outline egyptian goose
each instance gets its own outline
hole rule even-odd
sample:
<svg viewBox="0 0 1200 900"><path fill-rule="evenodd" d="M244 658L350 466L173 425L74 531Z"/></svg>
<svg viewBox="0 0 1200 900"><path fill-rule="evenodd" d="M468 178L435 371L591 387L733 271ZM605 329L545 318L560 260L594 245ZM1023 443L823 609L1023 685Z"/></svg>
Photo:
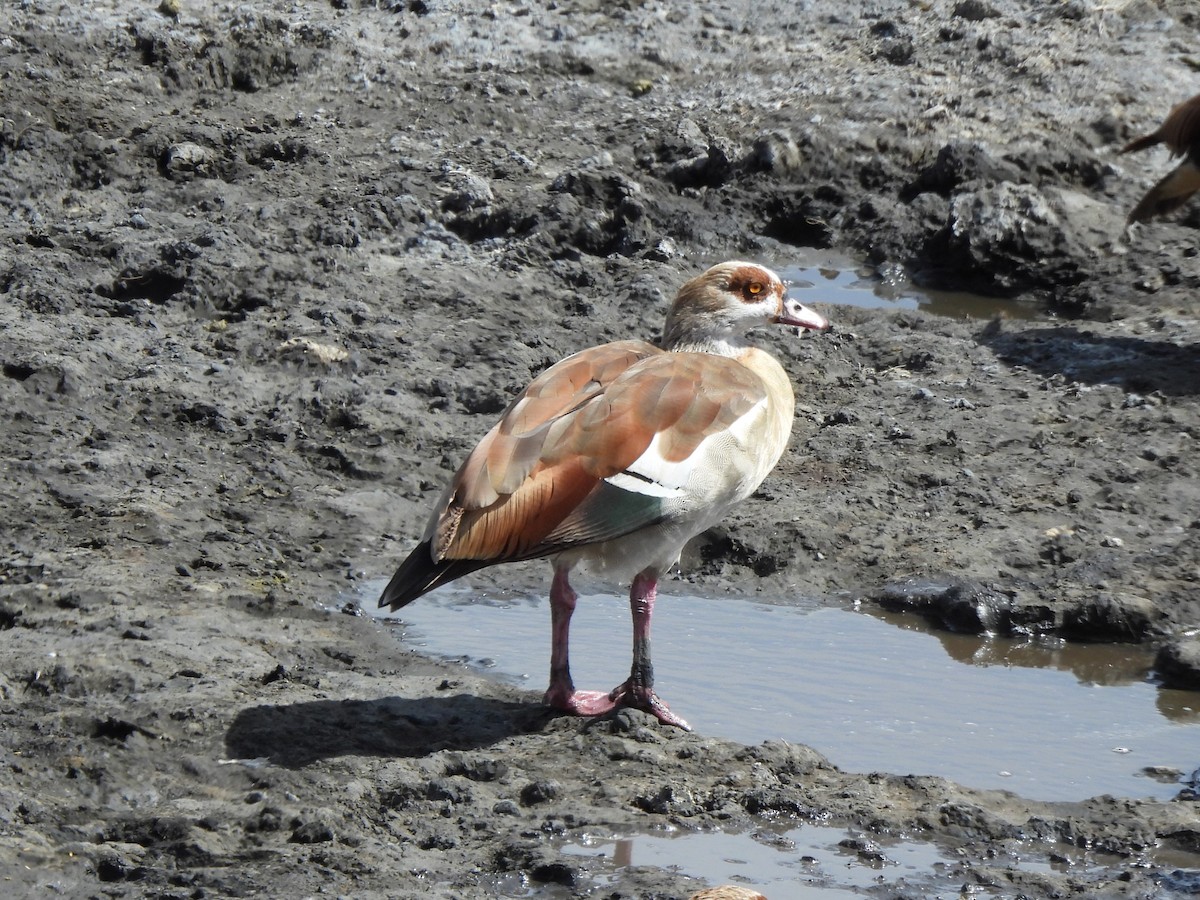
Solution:
<svg viewBox="0 0 1200 900"><path fill-rule="evenodd" d="M1172 157L1185 156L1184 160L1149 191L1128 216L1127 223L1145 223L1157 216L1166 214L1178 208L1200 189L1200 94L1175 106L1158 129L1129 143L1121 152L1128 153L1142 150L1163 143L1170 151Z"/></svg>
<svg viewBox="0 0 1200 900"><path fill-rule="evenodd" d="M421 542L398 568L378 603L395 611L433 589L476 570L499 563L548 557L554 569L550 593L552 640L550 683L544 699L551 707L590 717L627 704L647 711L666 724L690 728L654 694L649 632L658 581L678 560L686 542L720 520L731 507L751 494L776 464L790 438L795 400L787 374L771 355L746 343L745 332L755 325L774 324L824 331L827 320L788 297L779 276L759 265L736 261L716 265L682 286L668 314L659 347L640 341L619 341L581 351L550 367L523 390L462 464L433 511ZM568 632L577 597L568 578L579 562L632 580L633 660L630 678L611 692L576 691L569 671Z"/></svg>

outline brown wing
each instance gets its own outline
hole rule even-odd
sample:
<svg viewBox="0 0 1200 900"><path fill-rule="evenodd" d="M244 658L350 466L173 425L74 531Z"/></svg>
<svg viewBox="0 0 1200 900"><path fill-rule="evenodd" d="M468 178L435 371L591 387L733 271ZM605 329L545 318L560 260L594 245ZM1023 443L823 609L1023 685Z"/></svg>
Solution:
<svg viewBox="0 0 1200 900"><path fill-rule="evenodd" d="M1171 151L1173 155L1178 156L1200 147L1200 94L1181 103L1174 107L1158 131L1161 140Z"/></svg>
<svg viewBox="0 0 1200 900"><path fill-rule="evenodd" d="M426 538L430 540L433 558L512 559L527 542L512 525L523 520L530 537L536 529L529 520L553 516L556 507L568 505L574 496L585 490L585 479L577 467L561 466L552 474L542 459L544 449L559 442L564 418L604 390L613 381L640 360L663 353L646 342L622 341L584 350L561 361L540 374L514 400L458 470L427 530ZM511 504L508 535L492 507ZM512 501L519 489L522 495Z"/></svg>
<svg viewBox="0 0 1200 900"><path fill-rule="evenodd" d="M572 545L611 539L656 521L663 515L663 491L650 489L645 492L615 487L603 480L633 469L633 481L669 480L671 467L683 464L707 436L727 428L761 401L766 390L758 377L736 361L707 354L664 354L652 347L632 342L585 351L549 369L522 394L461 467L430 533L434 559L512 560L551 554Z"/></svg>
<svg viewBox="0 0 1200 900"><path fill-rule="evenodd" d="M540 458L545 445L556 441L555 422L600 393L619 376L640 360L663 353L658 348L640 341L622 341L591 348L568 357L543 372L515 398L497 423L476 447L455 476L452 492L456 503L466 510L488 507L501 496L513 493L530 475Z"/></svg>
<svg viewBox="0 0 1200 900"><path fill-rule="evenodd" d="M1126 145L1121 152L1128 153L1142 150L1160 143L1166 144L1173 156L1179 156L1191 151L1200 152L1200 94L1174 106L1161 125L1153 132L1138 138Z"/></svg>

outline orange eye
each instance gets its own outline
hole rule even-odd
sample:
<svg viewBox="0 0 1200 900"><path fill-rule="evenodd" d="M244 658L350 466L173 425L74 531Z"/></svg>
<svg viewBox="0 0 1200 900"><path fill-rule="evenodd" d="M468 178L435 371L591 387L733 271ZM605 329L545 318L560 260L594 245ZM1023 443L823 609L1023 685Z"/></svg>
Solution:
<svg viewBox="0 0 1200 900"><path fill-rule="evenodd" d="M763 283L758 282L751 282L748 286L747 290L750 295L759 295L764 289Z"/></svg>

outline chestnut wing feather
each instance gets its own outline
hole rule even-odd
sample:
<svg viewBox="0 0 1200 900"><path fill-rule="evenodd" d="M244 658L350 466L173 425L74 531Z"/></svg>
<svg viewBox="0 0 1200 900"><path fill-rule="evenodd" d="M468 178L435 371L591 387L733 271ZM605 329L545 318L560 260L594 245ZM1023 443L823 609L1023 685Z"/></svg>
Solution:
<svg viewBox="0 0 1200 900"><path fill-rule="evenodd" d="M592 480L577 466L548 465L544 451L559 445L564 430L570 427L573 412L582 407L638 361L663 353L657 347L641 341L621 341L585 350L563 359L539 375L517 396L460 467L425 532L435 560L446 558L503 559L521 558L521 549L535 539L540 523L551 519L547 529L590 489Z"/></svg>
<svg viewBox="0 0 1200 900"><path fill-rule="evenodd" d="M613 539L656 522L664 516L663 489L653 486L654 473L686 460L707 437L728 427L761 401L766 391L760 379L737 361L707 354L663 353L648 345L625 342L579 353L543 373L516 401L463 465L433 526L432 543L435 559L517 560L552 554L572 546ZM604 481L624 473L633 474L619 486Z"/></svg>
<svg viewBox="0 0 1200 900"><path fill-rule="evenodd" d="M456 474L450 489L451 500L462 509L480 509L495 503L500 496L513 493L533 471L546 444L553 443L556 422L572 410L587 402L639 360L663 352L649 344L637 341L621 341L589 349L565 358L540 374L512 402L495 425L475 448Z"/></svg>

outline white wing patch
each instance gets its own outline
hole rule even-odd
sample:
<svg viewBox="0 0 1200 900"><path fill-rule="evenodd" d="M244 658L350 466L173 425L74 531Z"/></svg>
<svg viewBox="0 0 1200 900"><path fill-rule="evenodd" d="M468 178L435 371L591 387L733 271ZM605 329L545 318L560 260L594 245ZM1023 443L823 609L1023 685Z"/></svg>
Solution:
<svg viewBox="0 0 1200 900"><path fill-rule="evenodd" d="M626 491L659 498L672 498L681 496L683 492L682 488L668 486L652 480L648 480L628 472L622 472L605 479L608 484Z"/></svg>
<svg viewBox="0 0 1200 900"><path fill-rule="evenodd" d="M694 466L694 456L681 462L670 462L661 457L661 434L655 434L646 450L624 471L604 479L610 484L621 489L649 496L671 498L682 496L684 487Z"/></svg>
<svg viewBox="0 0 1200 900"><path fill-rule="evenodd" d="M767 405L765 398L731 424L728 428L705 436L688 458L678 461L667 461L661 453L661 433L656 434L645 451L624 471L604 480L615 487L638 494L662 498L680 498L690 493L723 494L722 487L731 487L745 480L746 471L736 458L738 449L751 456L754 443L754 431L760 424Z"/></svg>

